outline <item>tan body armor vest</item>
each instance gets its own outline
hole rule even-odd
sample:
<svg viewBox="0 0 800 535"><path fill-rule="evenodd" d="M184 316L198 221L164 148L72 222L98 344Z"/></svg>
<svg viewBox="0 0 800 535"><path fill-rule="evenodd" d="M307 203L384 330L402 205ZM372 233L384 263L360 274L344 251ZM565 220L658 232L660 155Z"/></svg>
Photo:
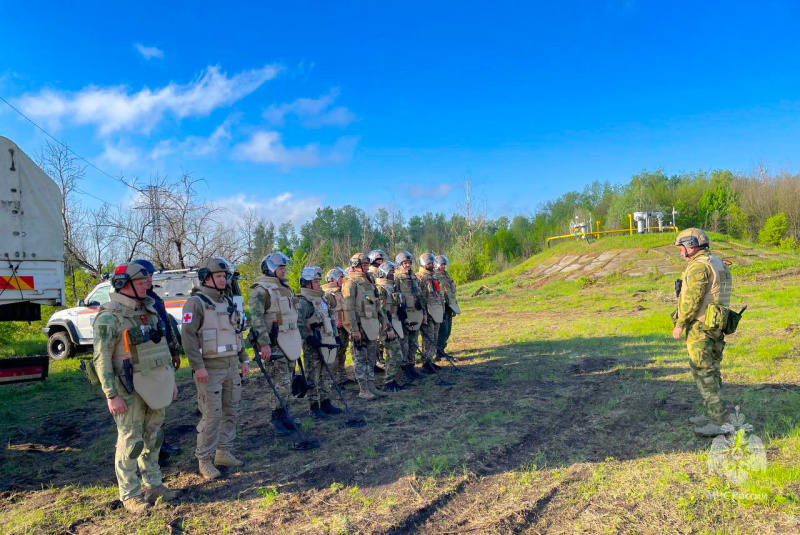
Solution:
<svg viewBox="0 0 800 535"><path fill-rule="evenodd" d="M437 271L436 274L436 279L440 281L440 286L445 298L445 306L450 309L453 314L460 314L461 310L457 302L455 281L450 276L447 272Z"/></svg>
<svg viewBox="0 0 800 535"><path fill-rule="evenodd" d="M204 359L237 356L242 347L241 335L237 331L238 326L241 318L235 306L224 297L219 302L212 300L209 296L197 292L188 299L199 299L203 304L204 312L201 330L202 335L201 353ZM234 308L233 312L229 314L229 307Z"/></svg>
<svg viewBox="0 0 800 535"><path fill-rule="evenodd" d="M401 339L404 338L403 326L398 316L398 311L404 300L403 294L396 289L393 281L385 278L379 278L376 282L379 292L385 292L384 298L388 306L387 312L391 315L391 323L396 335Z"/></svg>
<svg viewBox="0 0 800 535"><path fill-rule="evenodd" d="M429 316L434 322L439 323L443 322L444 308L444 297L440 289L440 285L434 274L424 268L420 268L418 275L421 285L426 286L427 310Z"/></svg>
<svg viewBox="0 0 800 535"><path fill-rule="evenodd" d="M277 323L278 327L277 343L279 348L290 361L295 361L300 358L302 351L302 342L300 333L297 326L298 315L294 302L294 295L290 288L283 285L277 277L259 276L253 286L259 286L270 294L270 306L265 312L265 323L271 327L272 323Z"/></svg>
<svg viewBox="0 0 800 535"><path fill-rule="evenodd" d="M711 268L712 278L694 320L704 321L708 307L711 303L722 305L729 309L732 292L732 276L728 268L723 261L714 255L708 254L693 260L696 262L700 262ZM687 275L684 272L684 281Z"/></svg>
<svg viewBox="0 0 800 535"><path fill-rule="evenodd" d="M409 270L398 268L395 271L395 285L398 291L402 293L407 305L407 320L409 324L409 330L416 331L420 329L424 315L423 310L417 310L418 297L421 291L417 280L414 274Z"/></svg>
<svg viewBox="0 0 800 535"><path fill-rule="evenodd" d="M380 333L380 324L378 304L375 295L375 288L365 273L353 271L345 284L351 285L350 292L355 295L355 312L360 322L361 328L369 340L378 340Z"/></svg>
<svg viewBox="0 0 800 535"><path fill-rule="evenodd" d="M115 375L120 376L124 371L124 361L129 359L132 365L134 390L138 393L150 408L157 410L168 406L171 402L175 383L171 357L165 334L157 344L151 341L133 345L128 331L152 327L157 328L159 319L156 311L146 308L136 310L130 306L136 306L136 300L112 291L109 302L100 307L100 313L111 313L118 322L119 328L113 352L112 359ZM152 305L152 298L148 298L145 306Z"/></svg>
<svg viewBox="0 0 800 535"><path fill-rule="evenodd" d="M332 282L321 286L326 295L332 295L336 304L334 310L337 320L341 321L341 322L344 327L347 323L347 318L344 309L344 303L341 291L336 282Z"/></svg>
<svg viewBox="0 0 800 535"><path fill-rule="evenodd" d="M305 320L306 332L310 334L314 332L312 325L319 324L318 328L323 346L328 345L332 346L336 344L335 338L337 333L329 314L329 309L327 304L323 298L323 292L320 290L315 290L307 288L300 288L300 295L312 303L314 310L313 314ZM323 347L319 349L326 363L331 364L335 361L337 354L337 348Z"/></svg>

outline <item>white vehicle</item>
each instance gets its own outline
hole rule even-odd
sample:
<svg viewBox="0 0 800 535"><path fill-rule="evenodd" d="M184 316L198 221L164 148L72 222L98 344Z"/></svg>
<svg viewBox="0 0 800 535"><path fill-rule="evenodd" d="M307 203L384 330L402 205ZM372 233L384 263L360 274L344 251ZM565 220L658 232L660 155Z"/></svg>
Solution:
<svg viewBox="0 0 800 535"><path fill-rule="evenodd" d="M65 299L64 276L64 233L61 221L61 194L57 185L11 140L0 136L0 321L36 321L41 319L41 305L61 306Z"/></svg>
<svg viewBox="0 0 800 535"><path fill-rule="evenodd" d="M93 331L92 326L101 306L110 300L109 294L112 290L110 281L104 281L96 286L85 299L79 302L79 306L59 311L53 314L42 331L48 338L47 351L52 359L57 360L73 356L78 352L90 351L93 343ZM155 272L153 279L153 289L164 301L165 307L170 317L174 320L179 332L183 323L182 309L193 288L199 286L196 269ZM234 293L233 300L244 319L243 301L238 284L238 280L234 279L232 285Z"/></svg>

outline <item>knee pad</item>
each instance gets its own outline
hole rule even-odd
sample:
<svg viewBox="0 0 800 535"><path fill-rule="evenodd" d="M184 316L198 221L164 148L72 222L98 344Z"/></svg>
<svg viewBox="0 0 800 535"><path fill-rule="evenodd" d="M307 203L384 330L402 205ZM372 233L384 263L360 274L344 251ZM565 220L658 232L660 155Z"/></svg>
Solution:
<svg viewBox="0 0 800 535"><path fill-rule="evenodd" d="M141 454L143 450L144 446L144 442L140 439L130 446L126 452L126 457L130 460L137 459Z"/></svg>

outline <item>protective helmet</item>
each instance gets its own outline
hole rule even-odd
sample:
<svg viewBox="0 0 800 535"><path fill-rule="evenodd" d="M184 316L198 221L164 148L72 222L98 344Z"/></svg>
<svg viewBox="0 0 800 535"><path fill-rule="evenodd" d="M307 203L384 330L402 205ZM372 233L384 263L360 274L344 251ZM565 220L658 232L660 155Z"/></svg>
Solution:
<svg viewBox="0 0 800 535"><path fill-rule="evenodd" d="M200 263L200 266L197 272L198 278L201 283L203 282L214 273L221 272L226 272L226 284L231 281L234 272L233 267L226 259L219 257L212 257ZM222 290L216 287L216 283L214 281L214 288L218 290Z"/></svg>
<svg viewBox="0 0 800 535"><path fill-rule="evenodd" d="M371 264L374 264L378 260L386 261L387 255L385 251L378 249L369 252L368 257Z"/></svg>
<svg viewBox="0 0 800 535"><path fill-rule="evenodd" d="M419 258L419 262L421 266L425 266L436 263L435 262L435 256L431 253L423 253Z"/></svg>
<svg viewBox="0 0 800 535"><path fill-rule="evenodd" d="M307 266L302 269L299 281L300 282L300 286L304 286L309 283L316 279L321 279L322 275L322 269L318 266Z"/></svg>
<svg viewBox="0 0 800 535"><path fill-rule="evenodd" d="M279 251L268 254L261 260L261 272L268 276L274 276L275 272L279 267L284 266L291 265L292 261L283 253Z"/></svg>
<svg viewBox="0 0 800 535"><path fill-rule="evenodd" d="M395 263L390 261L386 260L378 267L377 274L378 278L389 278L389 274L395 269L396 265Z"/></svg>
<svg viewBox="0 0 800 535"><path fill-rule="evenodd" d="M156 270L154 266L150 261L143 259L136 259L132 261L138 264L139 264L145 268L150 275L155 274Z"/></svg>
<svg viewBox="0 0 800 535"><path fill-rule="evenodd" d="M344 270L338 267L336 267L330 270L329 270L326 276L326 282L337 282L344 274Z"/></svg>
<svg viewBox="0 0 800 535"><path fill-rule="evenodd" d="M347 267L344 271L344 275L348 277L351 273L352 271L352 267Z"/></svg>
<svg viewBox="0 0 800 535"><path fill-rule="evenodd" d="M445 255L439 255L435 257L434 266L437 268L449 265L449 261Z"/></svg>
<svg viewBox="0 0 800 535"><path fill-rule="evenodd" d="M407 260L413 264L413 255L409 252L407 250L396 255L395 262L398 265L402 263L403 261Z"/></svg>
<svg viewBox="0 0 800 535"><path fill-rule="evenodd" d="M350 259L349 264L351 268L354 267L359 266L363 263L369 263L369 257L361 253L355 253Z"/></svg>
<svg viewBox="0 0 800 535"><path fill-rule="evenodd" d="M676 235L675 245L678 246L682 245L686 247L708 247L710 242L707 234L703 230L695 228L688 228Z"/></svg>
<svg viewBox="0 0 800 535"><path fill-rule="evenodd" d="M124 263L117 266L111 279L111 284L115 291L118 292L129 282L140 279L144 279L150 276L145 267L136 262L131 262L129 263ZM137 298L144 299L144 296L139 297L134 288L134 292Z"/></svg>

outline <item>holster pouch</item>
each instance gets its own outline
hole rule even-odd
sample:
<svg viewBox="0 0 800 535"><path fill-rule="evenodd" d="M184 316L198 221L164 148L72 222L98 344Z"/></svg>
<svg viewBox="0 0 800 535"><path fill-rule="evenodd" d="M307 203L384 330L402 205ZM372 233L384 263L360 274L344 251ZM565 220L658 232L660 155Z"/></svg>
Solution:
<svg viewBox="0 0 800 535"><path fill-rule="evenodd" d="M94 386L100 386L101 384L95 368L94 363L92 359L84 359L80 361L80 366L82 370L85 374L89 382Z"/></svg>
<svg viewBox="0 0 800 535"><path fill-rule="evenodd" d="M735 333L742 318L743 314L747 307L746 306L738 312L731 310L728 311L727 318L722 332L727 335Z"/></svg>
<svg viewBox="0 0 800 535"><path fill-rule="evenodd" d="M709 331L719 330L724 332L727 325L728 318L730 311L728 307L718 304L712 303L707 306L704 320L703 322L704 330Z"/></svg>

